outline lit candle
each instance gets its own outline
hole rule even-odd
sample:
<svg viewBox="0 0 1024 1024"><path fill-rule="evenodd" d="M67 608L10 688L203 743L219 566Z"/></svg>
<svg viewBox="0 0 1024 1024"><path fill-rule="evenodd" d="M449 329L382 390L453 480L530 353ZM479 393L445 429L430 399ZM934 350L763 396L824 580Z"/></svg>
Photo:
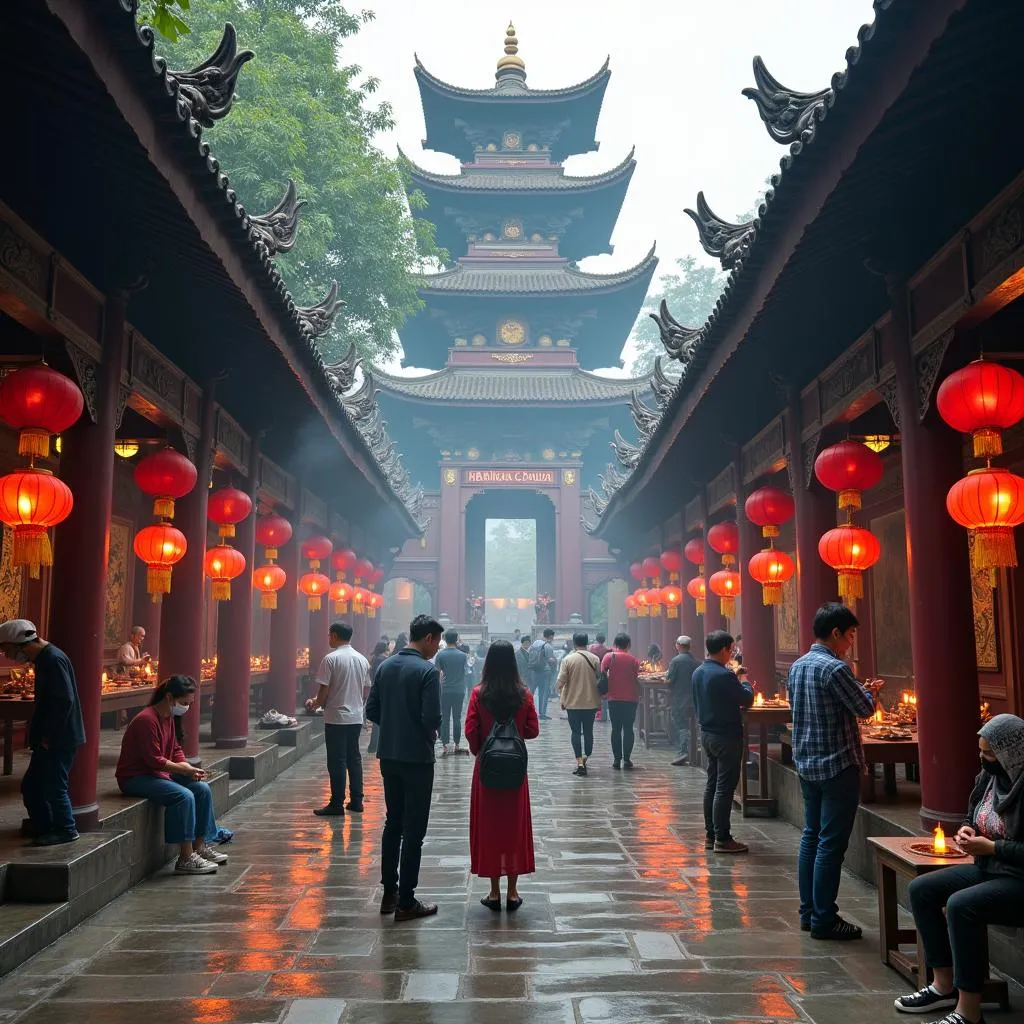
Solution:
<svg viewBox="0 0 1024 1024"><path fill-rule="evenodd" d="M876 711L874 715L874 721L877 723L884 723L884 712L881 706L879 706Z"/></svg>
<svg viewBox="0 0 1024 1024"><path fill-rule="evenodd" d="M765 699L762 693L758 692L755 696L754 701L754 707L762 707L765 703Z"/></svg>
<svg viewBox="0 0 1024 1024"><path fill-rule="evenodd" d="M933 836L932 850L936 854L945 854L947 851L947 845L945 835L941 825L937 825L934 831Z"/></svg>

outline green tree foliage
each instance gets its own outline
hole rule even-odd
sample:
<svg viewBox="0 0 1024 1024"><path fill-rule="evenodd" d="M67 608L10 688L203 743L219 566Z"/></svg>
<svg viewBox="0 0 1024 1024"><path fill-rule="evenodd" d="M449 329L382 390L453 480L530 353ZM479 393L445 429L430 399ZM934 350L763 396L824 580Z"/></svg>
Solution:
<svg viewBox="0 0 1024 1024"><path fill-rule="evenodd" d="M183 36L190 32L190 27L182 16L188 13L190 6L190 0L144 0L139 4L138 17L140 22L151 25L161 36L172 42L176 42Z"/></svg>
<svg viewBox="0 0 1024 1024"><path fill-rule="evenodd" d="M499 598L532 597L536 595L537 579L536 521L531 519L523 520L488 520L486 527L485 578L486 596Z"/></svg>
<svg viewBox="0 0 1024 1024"><path fill-rule="evenodd" d="M363 356L380 360L397 351L396 329L421 306L410 271L444 254L435 249L433 225L409 213L402 177L396 161L386 157L371 143L375 135L395 125L390 105L372 101L378 82L362 75L360 67L343 64L343 42L374 16L368 11L351 14L336 0L204 0L190 8L188 34L160 48L172 68L191 68L208 57L219 43L225 21L235 24L240 46L252 49L257 58L244 66L237 83L237 100L230 115L205 133L215 154L247 209L259 213L277 204L290 176L307 205L302 211L297 244L292 252L278 257L282 273L299 305L318 303L335 278L345 303L332 331L320 339L326 359L337 359L353 340ZM422 207L422 197L413 195L412 206Z"/></svg>
<svg viewBox="0 0 1024 1024"><path fill-rule="evenodd" d="M676 260L678 271L661 278L659 290L647 298L632 332L637 351L631 370L635 376L651 371L655 358L664 352L657 326L648 314L657 311L662 300L666 300L671 313L679 322L689 326L699 326L706 320L723 288L725 276L713 266L697 263L695 256L686 256Z"/></svg>

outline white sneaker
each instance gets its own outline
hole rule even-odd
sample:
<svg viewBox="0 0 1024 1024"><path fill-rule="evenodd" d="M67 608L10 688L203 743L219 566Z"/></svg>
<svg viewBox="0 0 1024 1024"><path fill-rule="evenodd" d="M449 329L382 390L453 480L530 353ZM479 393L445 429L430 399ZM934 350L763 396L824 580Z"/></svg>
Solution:
<svg viewBox="0 0 1024 1024"><path fill-rule="evenodd" d="M217 871L217 865L206 860L194 852L186 859L180 858L175 862L174 873L178 874L195 875L203 875L212 874Z"/></svg>
<svg viewBox="0 0 1024 1024"><path fill-rule="evenodd" d="M208 846L204 846L198 855L204 860L215 865L227 864L228 860L228 856Z"/></svg>

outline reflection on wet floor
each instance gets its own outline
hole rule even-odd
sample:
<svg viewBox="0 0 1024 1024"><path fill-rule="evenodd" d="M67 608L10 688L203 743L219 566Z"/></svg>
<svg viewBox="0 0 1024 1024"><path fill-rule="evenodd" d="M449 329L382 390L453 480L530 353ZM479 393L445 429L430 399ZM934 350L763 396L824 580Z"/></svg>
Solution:
<svg viewBox="0 0 1024 1024"><path fill-rule="evenodd" d="M843 878L843 914L866 927L866 941L841 948L813 941L797 928L795 862L798 832L781 821L734 821L736 835L751 846L751 856L734 858L706 853L700 807L703 776L695 770L671 768L667 750L636 750L634 772L612 771L607 732L599 725L588 778L574 778L567 724L554 719L531 747L530 773L538 872L520 883L525 905L515 916L493 914L477 903L487 884L470 877L467 840L470 757L439 761L419 895L441 905L437 918L398 925L377 913L382 792L376 767L368 768L366 813L326 822L310 813L326 799L324 752L314 753L224 819L236 834L228 865L214 876L188 879L161 874L136 887L0 983L0 1020L31 1024L128 1024L279 1024L474 1024L491 1019L506 1024L637 1024L648 1021L811 1021L817 1024L873 1024L892 1017L892 998L906 987L878 961L876 892L851 876ZM1019 1011L990 1015L993 1021L1024 1023Z"/></svg>

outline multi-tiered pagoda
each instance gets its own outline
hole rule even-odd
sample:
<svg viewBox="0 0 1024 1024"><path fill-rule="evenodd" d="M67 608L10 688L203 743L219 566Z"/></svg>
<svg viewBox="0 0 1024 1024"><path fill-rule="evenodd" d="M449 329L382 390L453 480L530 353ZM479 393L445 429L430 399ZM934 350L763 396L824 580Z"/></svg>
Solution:
<svg viewBox="0 0 1024 1024"><path fill-rule="evenodd" d="M591 176L567 176L562 165L565 158L597 149L596 126L610 72L607 63L581 84L561 89L530 89L513 26L509 25L493 88L468 90L439 81L417 60L415 69L426 123L424 147L454 155L463 163L458 175L435 174L406 161L411 187L427 197L426 217L436 225L438 241L456 258L448 268L420 280L424 308L401 332L406 366L441 368L427 376L405 377L376 373L381 405L398 444L413 466L441 465L433 531L426 548L410 547L394 568L434 589L436 609L464 622L468 595L483 592L483 519L516 516L538 520L538 591L554 596L556 619L564 622L573 611L588 617L587 592L616 573L606 549L585 536L580 526L580 487L595 481L609 459L608 440L616 429L630 429L630 395L649 391L648 379L613 379L592 372L599 367L621 366L621 352L646 294L657 262L653 249L637 266L615 274L591 274L578 269L577 260L612 251L610 237L635 166L632 153L610 170Z"/></svg>

